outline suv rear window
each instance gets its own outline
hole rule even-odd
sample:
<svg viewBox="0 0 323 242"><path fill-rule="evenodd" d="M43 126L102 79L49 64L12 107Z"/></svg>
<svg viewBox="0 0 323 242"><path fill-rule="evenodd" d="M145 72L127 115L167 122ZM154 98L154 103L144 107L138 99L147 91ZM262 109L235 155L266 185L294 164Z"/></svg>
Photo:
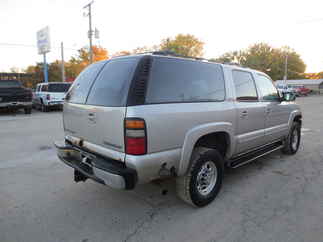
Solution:
<svg viewBox="0 0 323 242"><path fill-rule="evenodd" d="M215 101L223 101L225 97L225 88L222 68L220 65L212 63L206 63L194 61L168 58L155 58L152 66L150 79L148 85L146 99L146 103L152 104L155 103L190 102Z"/></svg>
<svg viewBox="0 0 323 242"><path fill-rule="evenodd" d="M68 91L68 90L71 85L72 84L66 83L58 83L56 84L49 84L48 87L48 92L60 93L64 93Z"/></svg>
<svg viewBox="0 0 323 242"><path fill-rule="evenodd" d="M15 88L20 87L22 86L20 82L16 80L12 80L6 81L0 80L0 88Z"/></svg>
<svg viewBox="0 0 323 242"><path fill-rule="evenodd" d="M75 103L84 104L88 95L88 94L93 82L97 76L99 72L106 63L107 62L98 62L91 65L90 65L81 72L76 79L73 84L68 93L66 97L67 102Z"/></svg>
<svg viewBox="0 0 323 242"><path fill-rule="evenodd" d="M138 58L124 58L120 59L116 59L109 61L100 73L97 78L90 92L87 102L87 104L101 106L111 106L109 107L118 106L126 106L127 96L131 80L136 67L137 66Z"/></svg>

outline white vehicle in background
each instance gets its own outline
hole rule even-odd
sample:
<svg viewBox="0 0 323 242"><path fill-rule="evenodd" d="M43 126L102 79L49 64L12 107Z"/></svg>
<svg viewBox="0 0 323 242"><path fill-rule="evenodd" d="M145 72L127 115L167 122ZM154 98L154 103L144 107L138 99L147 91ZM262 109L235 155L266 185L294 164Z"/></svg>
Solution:
<svg viewBox="0 0 323 242"><path fill-rule="evenodd" d="M290 85L284 84L277 84L276 86L279 92L284 93L291 93L295 94L296 92L296 90L292 87Z"/></svg>
<svg viewBox="0 0 323 242"><path fill-rule="evenodd" d="M65 96L71 85L71 83L65 82L50 82L48 83L41 83L37 84L37 85L33 101L33 106L38 109L39 109L44 112L48 112L52 107L61 108L64 102Z"/></svg>

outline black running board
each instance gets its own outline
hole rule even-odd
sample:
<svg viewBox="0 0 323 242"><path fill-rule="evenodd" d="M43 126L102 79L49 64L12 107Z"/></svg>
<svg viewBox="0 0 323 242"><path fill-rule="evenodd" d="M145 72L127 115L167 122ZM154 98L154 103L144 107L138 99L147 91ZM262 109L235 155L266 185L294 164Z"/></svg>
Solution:
<svg viewBox="0 0 323 242"><path fill-rule="evenodd" d="M277 141L277 142L264 146L250 152L239 155L238 156L231 159L227 163L230 168L237 168L244 165L249 163L261 157L280 149L283 148L283 144L282 141Z"/></svg>

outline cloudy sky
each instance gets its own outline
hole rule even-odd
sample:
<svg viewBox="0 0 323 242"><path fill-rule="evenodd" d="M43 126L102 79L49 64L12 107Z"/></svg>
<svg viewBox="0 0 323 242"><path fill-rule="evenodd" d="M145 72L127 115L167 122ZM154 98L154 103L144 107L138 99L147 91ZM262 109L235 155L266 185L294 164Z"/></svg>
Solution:
<svg viewBox="0 0 323 242"><path fill-rule="evenodd" d="M181 33L193 34L205 42L205 57L209 58L218 56L227 51L245 48L256 42L265 42L277 47L287 45L295 49L306 63L308 72L323 71L323 18L321 1L303 0L299 1L285 0L274 1L254 0L235 1L179 0L94 0L93 9L93 26L100 30L100 39L93 42L103 46L111 53L123 50L130 50L140 46L158 44L161 39ZM48 55L48 60L52 61L60 58L60 42L64 41L66 59L76 54L76 50L88 44L87 34L88 26L88 19L83 16L83 6L87 4L90 0L0 0L0 71L7 71L11 67L24 68L30 64L42 61L42 56L38 55L36 47L36 31L48 25L50 29L52 50Z"/></svg>

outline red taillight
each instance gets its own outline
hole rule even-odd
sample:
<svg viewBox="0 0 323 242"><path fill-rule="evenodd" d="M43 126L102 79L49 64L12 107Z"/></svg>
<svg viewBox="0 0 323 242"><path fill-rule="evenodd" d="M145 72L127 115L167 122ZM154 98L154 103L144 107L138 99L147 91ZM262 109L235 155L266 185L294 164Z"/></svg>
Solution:
<svg viewBox="0 0 323 242"><path fill-rule="evenodd" d="M125 119L125 148L126 154L135 155L143 155L147 153L147 144L146 133L145 122L143 119L135 118Z"/></svg>
<svg viewBox="0 0 323 242"><path fill-rule="evenodd" d="M50 100L50 94L47 94L46 97L47 100Z"/></svg>
<svg viewBox="0 0 323 242"><path fill-rule="evenodd" d="M144 138L136 138L126 137L126 152L127 154L136 155L141 155L146 154L146 139Z"/></svg>

